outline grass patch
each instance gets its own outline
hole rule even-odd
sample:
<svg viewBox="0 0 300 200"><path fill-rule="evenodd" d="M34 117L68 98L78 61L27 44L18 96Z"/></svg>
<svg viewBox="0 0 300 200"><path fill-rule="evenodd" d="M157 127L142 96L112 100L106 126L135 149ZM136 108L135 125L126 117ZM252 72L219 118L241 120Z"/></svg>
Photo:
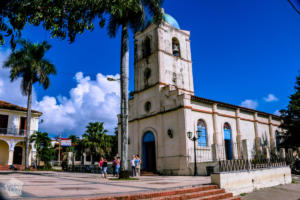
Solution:
<svg viewBox="0 0 300 200"><path fill-rule="evenodd" d="M296 183L295 178L294 180L293 178L291 183L294 184Z"/></svg>
<svg viewBox="0 0 300 200"><path fill-rule="evenodd" d="M138 178L133 178L129 177L131 178L120 178L122 179L116 178L111 178L108 180L117 181L126 181L139 180Z"/></svg>
<svg viewBox="0 0 300 200"><path fill-rule="evenodd" d="M246 193L241 193L240 196L246 196L248 194Z"/></svg>

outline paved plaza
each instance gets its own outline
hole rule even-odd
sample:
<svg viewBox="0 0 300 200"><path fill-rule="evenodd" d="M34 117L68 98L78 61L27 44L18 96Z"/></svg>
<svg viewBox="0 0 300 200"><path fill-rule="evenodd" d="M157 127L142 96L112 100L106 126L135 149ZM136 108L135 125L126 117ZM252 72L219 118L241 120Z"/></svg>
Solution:
<svg viewBox="0 0 300 200"><path fill-rule="evenodd" d="M87 197L98 197L112 195L130 194L160 190L172 189L177 188L210 184L210 176L200 176L196 177L190 176L142 176L137 180L126 181L110 180L113 176L109 176L109 179L100 178L100 174L80 173L56 172L49 171L27 172L18 171L16 172L0 171L0 199L72 199L83 199ZM293 184L281 185L275 187L262 189L248 194L242 197L243 200L283 200L300 200L300 176L293 176ZM13 197L8 195L6 186L8 182L13 180L23 184L21 196Z"/></svg>
<svg viewBox="0 0 300 200"><path fill-rule="evenodd" d="M293 175L293 182L292 184L282 185L277 186L268 188L261 189L248 194L243 194L246 195L242 197L242 200L300 200L300 176Z"/></svg>
<svg viewBox="0 0 300 200"><path fill-rule="evenodd" d="M210 183L210 176L204 176L197 177L189 176L142 176L137 180L126 181L112 180L100 178L100 174L80 173L56 172L49 171L41 172L42 171L34 172L24 172L19 171L15 172L0 172L0 182L2 198L7 199L50 199L67 198L72 199L86 197L92 197L121 194L129 194L148 191L169 189L174 188L208 184ZM6 184L12 180L17 180L23 182L22 193L20 197L14 197L8 196ZM114 178L110 176L109 178Z"/></svg>

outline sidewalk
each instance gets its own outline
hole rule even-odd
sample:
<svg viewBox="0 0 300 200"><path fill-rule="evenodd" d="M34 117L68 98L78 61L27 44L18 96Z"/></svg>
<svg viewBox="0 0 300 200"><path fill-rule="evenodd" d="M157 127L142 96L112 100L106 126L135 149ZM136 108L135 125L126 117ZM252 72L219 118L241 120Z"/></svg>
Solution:
<svg viewBox="0 0 300 200"><path fill-rule="evenodd" d="M135 193L139 192L160 190L198 185L210 184L210 176L200 176L196 177L190 176L145 176L139 177L139 180L123 181L100 178L100 174L79 173L57 172L43 172L39 171L35 172L24 172L18 171L16 172L0 172L0 190L5 199L11 199L13 198L8 196L5 187L6 183L14 178L23 183L22 191L22 195L16 199L39 199L46 198L48 199L80 197L92 197L109 195L122 194ZM113 178L110 175L109 178Z"/></svg>
<svg viewBox="0 0 300 200"><path fill-rule="evenodd" d="M242 196L242 200L300 200L300 176L293 176L293 183L291 184L285 185L281 185L269 188L266 188L247 194L244 195L246 196Z"/></svg>

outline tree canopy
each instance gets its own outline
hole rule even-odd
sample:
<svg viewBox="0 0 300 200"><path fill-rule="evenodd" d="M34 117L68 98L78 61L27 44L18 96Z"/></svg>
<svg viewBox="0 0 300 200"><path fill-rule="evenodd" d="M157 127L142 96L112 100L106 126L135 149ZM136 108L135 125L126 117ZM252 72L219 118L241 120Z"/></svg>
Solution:
<svg viewBox="0 0 300 200"><path fill-rule="evenodd" d="M84 147L88 149L91 155L95 158L97 157L97 154L103 156L108 156L111 151L111 138L106 135L107 131L104 127L104 123L102 122L91 122L87 125L86 129L86 133L82 135L82 140ZM94 161L93 159L92 162Z"/></svg>
<svg viewBox="0 0 300 200"><path fill-rule="evenodd" d="M52 160L53 156L53 151L51 148L51 140L47 133L45 132L35 132L32 136L31 134L30 141L31 143L34 142L35 147L37 151L37 158L38 158L42 161L44 161L45 165L46 168L50 168L50 161Z"/></svg>
<svg viewBox="0 0 300 200"><path fill-rule="evenodd" d="M148 8L149 13L154 16L154 22L160 22L162 15L160 11L160 5L162 4L162 0L75 0L21 0L1 0L0 5L0 45L4 43L4 37L10 38L12 47L15 47L14 39L21 36L21 32L27 23L36 26L42 25L44 29L50 32L51 36L63 39L69 38L70 43L74 41L77 34L81 34L86 30L92 30L98 25L102 28L104 27L108 17L110 24L116 24L114 28L118 28L119 18L125 19L125 16L135 22L139 21L142 23L141 19L145 17L144 6ZM138 28L137 23L131 23L133 30L137 30ZM112 30L112 26L110 25L107 30ZM115 31L109 31L109 33L113 33Z"/></svg>
<svg viewBox="0 0 300 200"><path fill-rule="evenodd" d="M283 144L284 147L299 147L300 145L300 75L296 78L295 93L290 96L289 97L290 100L287 109L280 110L283 121L281 128L282 128L286 131Z"/></svg>

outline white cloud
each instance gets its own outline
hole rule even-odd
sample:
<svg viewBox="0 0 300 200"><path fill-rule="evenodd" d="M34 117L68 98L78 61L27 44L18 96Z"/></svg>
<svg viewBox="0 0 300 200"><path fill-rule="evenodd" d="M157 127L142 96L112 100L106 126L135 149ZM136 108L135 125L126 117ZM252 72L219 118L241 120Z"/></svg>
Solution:
<svg viewBox="0 0 300 200"><path fill-rule="evenodd" d="M263 98L265 100L263 101L270 102L278 101L278 98L273 94L268 94L268 96Z"/></svg>
<svg viewBox="0 0 300 200"><path fill-rule="evenodd" d="M96 79L92 80L90 76L85 76L81 71L75 74L76 87L70 89L68 97L64 96L59 96L55 97L51 96L44 96L41 101L37 101L35 92L32 100L34 109L44 112L41 118L44 122L40 124L39 129L46 132L53 134L65 133L81 135L89 122L98 121L104 122L105 128L112 132L117 125L117 115L120 111L120 86L118 81L108 81L107 77L119 78L118 74L114 76L110 75L106 76L100 73L96 74ZM4 52L0 50L0 99L9 102L26 107L27 97L22 95L20 91L20 85L21 79L18 79L12 83L10 82L9 75L9 70L2 68L3 63L10 52Z"/></svg>
<svg viewBox="0 0 300 200"><path fill-rule="evenodd" d="M82 72L79 72L74 76L77 83L76 87L72 88L70 91L70 97L61 96L57 97L44 96L42 100L34 105L34 108L44 113L41 118L45 120L40 126L41 129L53 134L57 134L62 132L79 135L83 133L87 124L93 121L101 121L105 123L105 128L112 132L117 125L117 114L119 113L120 89L119 82L115 81L108 81L106 76L99 73L96 77L96 80L92 80L89 76L84 76ZM119 78L119 75L115 75L114 78Z"/></svg>
<svg viewBox="0 0 300 200"><path fill-rule="evenodd" d="M274 115L276 115L280 116L281 114L279 110L276 110L274 113Z"/></svg>
<svg viewBox="0 0 300 200"><path fill-rule="evenodd" d="M244 107L252 109L256 109L258 105L258 102L254 100L247 99L241 103L241 106Z"/></svg>

